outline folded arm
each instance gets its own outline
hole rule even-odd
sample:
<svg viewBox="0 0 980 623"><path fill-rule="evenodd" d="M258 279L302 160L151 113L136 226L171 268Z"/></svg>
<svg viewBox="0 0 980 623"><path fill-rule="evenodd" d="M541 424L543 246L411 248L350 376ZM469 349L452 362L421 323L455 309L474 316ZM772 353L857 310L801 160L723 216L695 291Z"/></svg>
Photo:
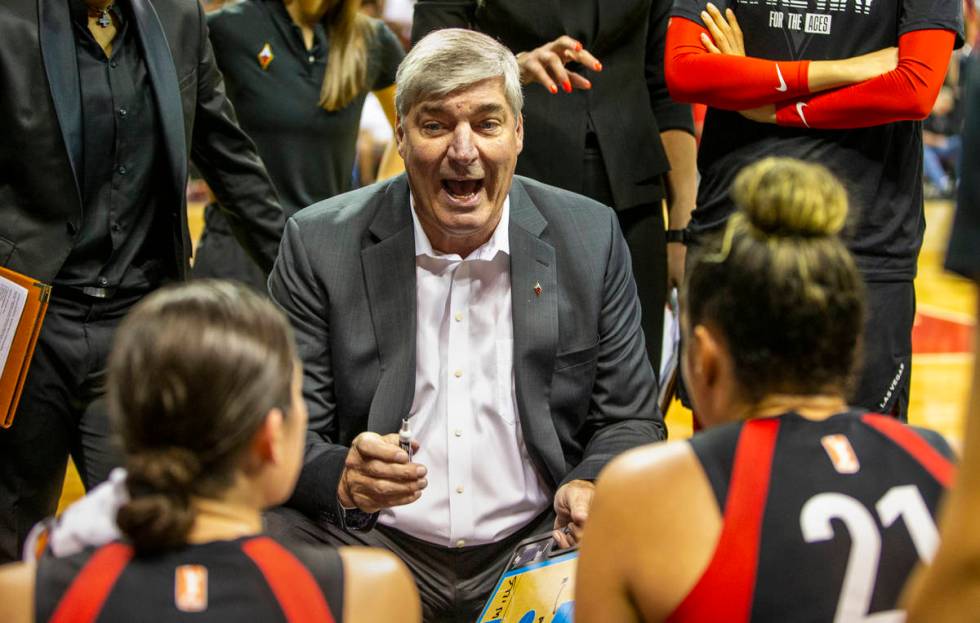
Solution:
<svg viewBox="0 0 980 623"><path fill-rule="evenodd" d="M955 40L955 33L947 30L932 29L908 32L899 38L898 63L894 70L860 83L827 92L780 102L775 108L775 122L785 126L836 129L866 127L907 120L920 120L928 116L942 86Z"/></svg>
<svg viewBox="0 0 980 623"><path fill-rule="evenodd" d="M702 24L682 17L674 17L668 29L665 61L668 87L674 99L705 104L716 108L739 111L769 105L833 88L858 83L878 76L894 68L897 62L896 49L888 48L846 59L822 61L790 61L762 59L745 55L741 32L734 13L729 10L723 15L710 4L702 14Z"/></svg>

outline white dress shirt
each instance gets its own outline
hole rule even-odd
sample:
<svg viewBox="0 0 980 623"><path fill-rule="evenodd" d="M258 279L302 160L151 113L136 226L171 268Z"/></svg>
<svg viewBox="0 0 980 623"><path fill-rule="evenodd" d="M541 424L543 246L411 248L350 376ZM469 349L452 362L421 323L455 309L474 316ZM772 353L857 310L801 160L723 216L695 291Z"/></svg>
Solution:
<svg viewBox="0 0 980 623"><path fill-rule="evenodd" d="M382 511L378 521L420 539L452 548L496 542L525 526L551 503L551 494L534 469L526 449L517 412L513 367L513 336L509 244L509 197L504 204L501 220L490 240L464 259L456 254L443 254L433 249L412 207L415 238L417 291L416 370L415 396L410 412L410 426L420 447L413 460L427 467L428 486L416 502Z"/></svg>

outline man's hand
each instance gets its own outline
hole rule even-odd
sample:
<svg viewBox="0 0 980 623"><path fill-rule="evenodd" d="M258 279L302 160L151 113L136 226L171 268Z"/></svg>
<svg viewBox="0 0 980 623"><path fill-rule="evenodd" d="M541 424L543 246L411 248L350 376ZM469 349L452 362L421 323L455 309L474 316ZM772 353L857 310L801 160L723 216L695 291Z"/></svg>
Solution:
<svg viewBox="0 0 980 623"><path fill-rule="evenodd" d="M354 439L346 459L345 468L339 483L337 493L341 505L348 508L356 507L367 513L373 513L385 508L408 504L418 499L427 484L425 466L409 462L408 454L398 446L398 434L381 435L370 432L363 432ZM413 442L413 449L417 449L417 442Z"/></svg>
<svg viewBox="0 0 980 623"><path fill-rule="evenodd" d="M715 54L724 54L738 56L746 56L743 35L734 13L731 9L727 9L724 16L710 1L700 15L704 24L711 36L704 34L700 35L702 43L709 52Z"/></svg>
<svg viewBox="0 0 980 623"><path fill-rule="evenodd" d="M576 62L589 69L601 72L602 64L584 48L581 43L568 36L564 35L536 49L518 54L517 59L520 69L522 83L538 82L553 94L558 93L559 85L568 94L574 89L590 89L592 85L590 81L580 74L568 71L564 66L570 62Z"/></svg>
<svg viewBox="0 0 980 623"><path fill-rule="evenodd" d="M588 516L595 490L595 486L593 482L582 480L573 480L561 486L555 494L554 503L556 518L554 525L554 538L562 548L571 547L579 542Z"/></svg>

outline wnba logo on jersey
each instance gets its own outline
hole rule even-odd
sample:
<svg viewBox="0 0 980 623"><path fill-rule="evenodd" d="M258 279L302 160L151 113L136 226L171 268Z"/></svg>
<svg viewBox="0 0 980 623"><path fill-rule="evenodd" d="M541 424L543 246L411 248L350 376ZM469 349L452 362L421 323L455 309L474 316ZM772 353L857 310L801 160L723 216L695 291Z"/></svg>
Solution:
<svg viewBox="0 0 980 623"><path fill-rule="evenodd" d="M185 612L200 612L207 609L208 601L208 572L206 567L199 565L183 565L176 568L175 573L175 604L178 610Z"/></svg>
<svg viewBox="0 0 980 623"><path fill-rule="evenodd" d="M857 473L860 469L860 464L851 444L846 436L842 434L834 434L825 436L821 438L821 444L826 452L837 472L843 474L852 474Z"/></svg>

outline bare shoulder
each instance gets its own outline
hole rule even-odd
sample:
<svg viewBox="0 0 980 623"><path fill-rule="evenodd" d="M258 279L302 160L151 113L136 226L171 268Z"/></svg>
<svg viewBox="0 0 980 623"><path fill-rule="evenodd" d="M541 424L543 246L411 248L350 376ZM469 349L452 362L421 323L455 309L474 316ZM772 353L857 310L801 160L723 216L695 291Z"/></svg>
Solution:
<svg viewBox="0 0 980 623"><path fill-rule="evenodd" d="M604 486L611 491L626 490L641 494L646 491L659 491L661 496L665 487L682 487L688 483L678 484L678 480L697 476L700 471L700 465L690 445L684 441L671 441L645 445L626 452L615 459L601 472L598 482L599 486Z"/></svg>
<svg viewBox="0 0 980 623"><path fill-rule="evenodd" d="M616 557L629 593L638 610L649 620L660 620L672 612L697 581L710 560L722 527L722 518L706 475L689 443L680 441L648 445L626 452L615 460L599 475L593 513L601 514L603 526L597 532L593 547L607 550ZM587 527L585 541L591 538Z"/></svg>
<svg viewBox="0 0 980 623"><path fill-rule="evenodd" d="M358 547L344 547L339 549L344 569L344 618L345 622L370 623L397 620L415 623L421 620L421 608L417 589L409 570L397 556L381 549Z"/></svg>
<svg viewBox="0 0 980 623"><path fill-rule="evenodd" d="M32 563L13 563L0 566L0 621L7 623L33 622L34 614L33 609L36 566Z"/></svg>

